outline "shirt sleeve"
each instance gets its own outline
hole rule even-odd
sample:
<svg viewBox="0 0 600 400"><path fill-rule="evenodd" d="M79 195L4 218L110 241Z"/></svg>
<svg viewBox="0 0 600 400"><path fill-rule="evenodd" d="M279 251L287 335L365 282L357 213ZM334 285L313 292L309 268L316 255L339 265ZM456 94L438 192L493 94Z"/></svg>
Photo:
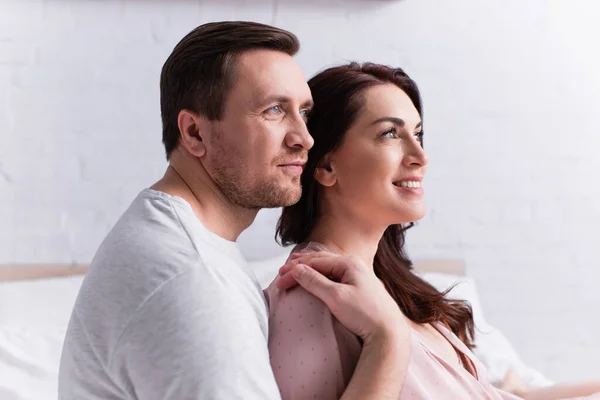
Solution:
<svg viewBox="0 0 600 400"><path fill-rule="evenodd" d="M332 400L340 398L349 382L360 355L361 347L357 338L337 321L323 302L300 287L282 292L273 285L267 291L270 305L269 348L271 364L283 400L319 399L324 400Z"/></svg>
<svg viewBox="0 0 600 400"><path fill-rule="evenodd" d="M173 278L158 289L142 304L121 335L108 363L109 372L132 397L140 400L221 399L251 399L262 400L281 399L270 367L266 338L256 318L248 318L248 314L256 315L252 307L239 301L232 301L226 290L200 274L187 272Z"/></svg>

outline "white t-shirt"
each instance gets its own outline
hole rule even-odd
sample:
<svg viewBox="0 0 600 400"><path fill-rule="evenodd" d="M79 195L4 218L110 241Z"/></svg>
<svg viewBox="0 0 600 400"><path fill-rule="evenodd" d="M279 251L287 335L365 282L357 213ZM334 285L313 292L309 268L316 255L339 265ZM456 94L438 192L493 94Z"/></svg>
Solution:
<svg viewBox="0 0 600 400"><path fill-rule="evenodd" d="M268 309L260 285L235 244L207 231L184 199L146 188L140 193L103 242L93 260L76 301L69 325L61 358L59 378L59 400L85 400L136 399L142 400L191 399L255 399L259 400L281 399L270 365L267 345L268 335Z"/></svg>

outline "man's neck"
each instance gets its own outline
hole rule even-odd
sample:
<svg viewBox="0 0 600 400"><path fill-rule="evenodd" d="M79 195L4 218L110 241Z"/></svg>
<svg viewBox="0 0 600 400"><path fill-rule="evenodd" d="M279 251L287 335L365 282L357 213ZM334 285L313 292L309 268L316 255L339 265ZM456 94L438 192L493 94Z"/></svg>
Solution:
<svg viewBox="0 0 600 400"><path fill-rule="evenodd" d="M385 227L378 228L370 227L366 224L361 225L354 219L338 213L328 213L320 219L315 228L309 236L309 240L320 243L340 254L353 255L361 259L367 266L372 267L379 242L385 230Z"/></svg>
<svg viewBox="0 0 600 400"><path fill-rule="evenodd" d="M181 152L172 156L170 165L162 179L155 183L151 188L171 195L180 197L189 203L194 213L208 230L227 240L236 241L240 234L251 225L259 211L245 209L231 202L221 191L205 170L199 160L183 155Z"/></svg>

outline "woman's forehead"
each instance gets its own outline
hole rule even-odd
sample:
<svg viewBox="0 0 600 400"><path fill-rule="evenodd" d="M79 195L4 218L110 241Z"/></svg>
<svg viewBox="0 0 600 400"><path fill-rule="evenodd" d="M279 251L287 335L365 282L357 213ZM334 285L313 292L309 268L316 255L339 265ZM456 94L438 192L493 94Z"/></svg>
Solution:
<svg viewBox="0 0 600 400"><path fill-rule="evenodd" d="M414 129L421 121L420 115L409 96L400 88L392 84L384 84L375 86L365 90L362 109L358 120L365 124L370 124L378 120L395 118L404 121L406 129Z"/></svg>

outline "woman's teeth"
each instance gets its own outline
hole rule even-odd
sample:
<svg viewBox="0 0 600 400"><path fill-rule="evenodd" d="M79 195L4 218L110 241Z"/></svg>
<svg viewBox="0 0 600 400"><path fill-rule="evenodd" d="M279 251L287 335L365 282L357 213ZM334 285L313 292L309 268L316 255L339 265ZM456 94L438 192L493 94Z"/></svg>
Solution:
<svg viewBox="0 0 600 400"><path fill-rule="evenodd" d="M415 181L404 181L400 182L395 182L394 184L397 186L404 188L421 188L421 182Z"/></svg>

